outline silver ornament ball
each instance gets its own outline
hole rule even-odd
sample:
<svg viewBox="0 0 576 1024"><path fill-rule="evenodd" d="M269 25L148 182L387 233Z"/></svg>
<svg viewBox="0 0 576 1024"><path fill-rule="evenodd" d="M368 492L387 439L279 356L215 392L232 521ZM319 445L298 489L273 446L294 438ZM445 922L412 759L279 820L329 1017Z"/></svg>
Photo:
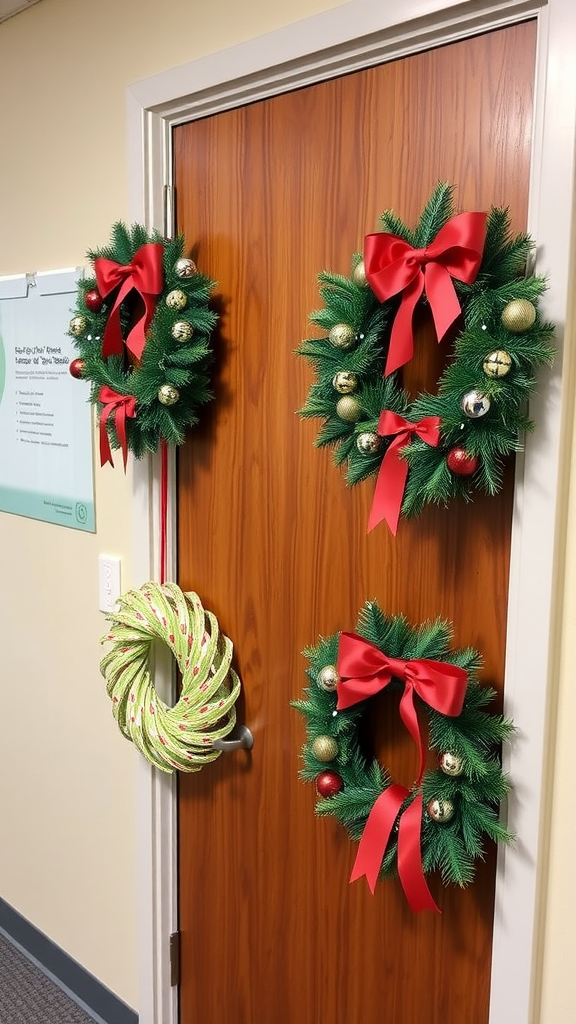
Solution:
<svg viewBox="0 0 576 1024"><path fill-rule="evenodd" d="M353 371L341 370L336 373L332 381L334 389L341 394L349 394L355 392L358 387L358 377Z"/></svg>
<svg viewBox="0 0 576 1024"><path fill-rule="evenodd" d="M474 389L462 396L461 403L461 407L464 413L468 418L475 419L480 418L487 414L491 406L490 398L478 389Z"/></svg>
<svg viewBox="0 0 576 1024"><path fill-rule="evenodd" d="M170 406L178 402L180 397L180 393L177 388L170 384L163 384L158 390L158 399L160 403L166 406Z"/></svg>
<svg viewBox="0 0 576 1024"><path fill-rule="evenodd" d="M512 359L509 353L504 350L497 350L487 355L483 363L483 368L484 372L489 378L496 379L506 376L509 372L512 366Z"/></svg>
<svg viewBox="0 0 576 1024"><path fill-rule="evenodd" d="M337 323L330 331L328 337L330 342L333 346L342 350L348 349L354 345L356 335L353 327L343 323Z"/></svg>
<svg viewBox="0 0 576 1024"><path fill-rule="evenodd" d="M165 300L166 304L170 309L179 310L183 310L187 304L187 298L184 292L179 289L174 289L168 293Z"/></svg>
<svg viewBox="0 0 576 1024"><path fill-rule="evenodd" d="M359 433L356 439L356 447L359 452L364 455L371 455L376 453L380 447L381 439L377 433L370 431Z"/></svg>
<svg viewBox="0 0 576 1024"><path fill-rule="evenodd" d="M70 320L69 327L70 333L77 337L84 333L87 327L87 321L85 317L81 315L76 315Z"/></svg>
<svg viewBox="0 0 576 1024"><path fill-rule="evenodd" d="M327 665L321 669L318 675L317 680L319 687L328 692L332 692L336 690L339 681L339 677L335 666L331 665Z"/></svg>
<svg viewBox="0 0 576 1024"><path fill-rule="evenodd" d="M175 261L174 270L177 276L182 279L189 278L193 276L197 272L197 268L193 260L183 257Z"/></svg>
<svg viewBox="0 0 576 1024"><path fill-rule="evenodd" d="M454 807L451 801L447 799L442 800L434 797L427 805L427 812L430 818L436 822L441 823L449 822L454 814Z"/></svg>
<svg viewBox="0 0 576 1024"><path fill-rule="evenodd" d="M463 758L458 755L448 751L445 751L440 756L440 769L446 774L452 777L457 777L463 774Z"/></svg>
<svg viewBox="0 0 576 1024"><path fill-rule="evenodd" d="M171 332L172 338L177 341L182 342L189 341L193 335L193 325L186 321L177 321L172 325Z"/></svg>
<svg viewBox="0 0 576 1024"><path fill-rule="evenodd" d="M359 418L361 414L361 408L357 399L350 395L345 395L337 401L336 412L339 418L347 422L356 422Z"/></svg>

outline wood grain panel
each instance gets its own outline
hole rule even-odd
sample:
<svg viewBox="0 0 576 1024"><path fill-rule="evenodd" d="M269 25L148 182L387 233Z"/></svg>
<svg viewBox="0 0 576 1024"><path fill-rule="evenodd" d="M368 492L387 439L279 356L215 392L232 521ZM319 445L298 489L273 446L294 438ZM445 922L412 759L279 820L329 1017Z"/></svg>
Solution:
<svg viewBox="0 0 576 1024"><path fill-rule="evenodd" d="M235 660L244 684L241 712L255 735L254 752L227 755L198 775L180 778L180 907L183 966L181 1024L269 1024L383 1024L444 1024L449 1020L487 1024L495 858L492 851L465 893L430 882L443 914L412 916L397 883L380 883L373 897L363 883L347 884L356 849L335 821L314 819L315 793L297 780L304 724L288 705L305 683L302 649L322 635L355 627L358 609L369 598L415 622L440 615L454 621L457 646L474 645L485 655L484 679L502 692L512 494L512 466L502 496L444 510L430 509L391 538L384 525L365 535L374 482L347 489L328 452L312 448L318 423L296 417L311 380L310 368L292 352L308 331L307 314L318 305L316 274L323 266L347 274L351 255L388 205L413 223L437 179L456 182L461 209L487 209L491 203L509 205L516 230L525 226L532 112L535 24L526 23L179 127L174 138L179 229L184 230L202 269L218 281L217 398L179 457L179 584L197 591L235 644ZM414 751L389 703L379 702L376 746L397 781L412 782ZM424 326L404 382L414 391L433 388L446 354Z"/></svg>

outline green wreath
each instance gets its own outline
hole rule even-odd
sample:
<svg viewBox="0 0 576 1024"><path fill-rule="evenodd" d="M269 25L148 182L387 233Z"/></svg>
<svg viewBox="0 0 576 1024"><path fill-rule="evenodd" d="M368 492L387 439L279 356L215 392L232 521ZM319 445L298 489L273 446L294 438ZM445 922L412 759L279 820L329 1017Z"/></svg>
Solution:
<svg viewBox="0 0 576 1024"><path fill-rule="evenodd" d="M112 462L111 448L122 448L125 466L128 449L138 458L157 451L161 440L174 445L183 443L186 428L197 423L197 408L212 398L208 369L211 358L210 335L218 318L208 305L213 282L198 272L194 262L184 255L184 237L166 240L157 231L150 236L143 226L118 223L113 226L110 246L87 252L96 276L82 278L78 284L77 305L68 328L80 355L69 366L73 376L91 381L90 401L99 408L101 463Z"/></svg>
<svg viewBox="0 0 576 1024"><path fill-rule="evenodd" d="M495 691L478 683L479 655L473 649L449 650L452 627L440 619L413 628L403 616L386 617L375 603L369 601L360 612L356 634L336 634L304 652L310 663L306 698L292 702L306 719L307 740L303 748L301 778L315 781L321 798L316 807L317 815L336 817L360 843L351 881L365 874L373 892L377 878L399 876L412 910L437 909L423 876L438 869L444 884L453 883L463 887L473 880L476 860L483 857L485 838L508 844L514 837L498 818L498 805L510 788L500 764L497 748L513 733L512 721L486 711ZM360 736L362 720L369 713L371 696L384 688L401 691L400 716L420 751L420 773L410 789L392 782L386 769L362 747ZM437 767L427 767L416 710L427 711L429 749L437 754Z"/></svg>
<svg viewBox="0 0 576 1024"><path fill-rule="evenodd" d="M375 500L368 528L385 518L395 534L399 515L414 516L429 502L445 505L457 494L470 501L474 488L495 495L501 487L504 457L521 448L520 434L533 426L525 411L526 400L535 388L535 369L552 358L553 326L539 318L538 300L547 285L543 277L523 275L534 244L525 233L511 237L508 210L493 207L488 214L454 214L453 186L439 182L413 231L388 209L381 217L382 231L366 237L364 254L353 255L351 278L323 271L318 277L324 308L311 313L310 320L329 334L325 338L305 340L296 352L312 362L316 376L300 415L325 419L315 445L333 445L336 465L347 464L346 482L351 485L378 473ZM431 307L438 337L455 336L454 351L439 380L437 394L419 393L413 401L400 385L398 369L411 358L413 313L424 303Z"/></svg>

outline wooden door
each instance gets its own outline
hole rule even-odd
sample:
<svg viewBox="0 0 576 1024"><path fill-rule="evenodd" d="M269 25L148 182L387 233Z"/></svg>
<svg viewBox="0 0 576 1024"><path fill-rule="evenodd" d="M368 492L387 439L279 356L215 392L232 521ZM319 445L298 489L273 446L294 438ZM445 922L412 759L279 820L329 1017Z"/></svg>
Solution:
<svg viewBox="0 0 576 1024"><path fill-rule="evenodd" d="M181 1023L189 1024L443 1024L447 1021L487 1024L495 865L492 851L469 890L444 889L436 877L430 883L443 914L411 915L399 883L380 882L373 897L364 882L347 883L357 848L333 819L314 819L315 788L297 779L304 723L288 704L305 686L303 648L341 629L354 630L358 609L374 597L388 614L403 613L414 623L439 615L454 621L457 646L474 645L484 654L483 680L502 690L512 496L512 472L500 497L426 512L391 536L384 525L365 535L374 481L347 489L327 450L312 447L319 423L296 417L311 380L311 369L292 352L308 331L307 314L319 304L315 276L322 267L348 274L350 258L387 206L413 224L438 179L456 182L461 210L508 205L517 231L526 225L536 23L529 22L179 127L174 138L178 220L203 271L218 281L216 301L221 317L217 338L216 400L179 456L179 584L198 593L233 641L244 693L239 713L254 733L254 751L226 755L198 775L179 777L179 905L182 946ZM414 750L384 712L377 728L377 746L396 780L410 783ZM416 391L434 387L445 351L423 340L404 380Z"/></svg>

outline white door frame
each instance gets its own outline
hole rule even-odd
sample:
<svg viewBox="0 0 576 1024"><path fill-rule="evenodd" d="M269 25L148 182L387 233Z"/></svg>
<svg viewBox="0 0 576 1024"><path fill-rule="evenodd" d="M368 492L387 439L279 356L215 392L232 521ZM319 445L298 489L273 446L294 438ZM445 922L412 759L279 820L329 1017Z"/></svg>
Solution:
<svg viewBox="0 0 576 1024"><path fill-rule="evenodd" d="M561 350L567 314L572 229L576 95L572 42L576 35L576 7L572 0L451 0L353 0L335 9L139 82L127 89L130 219L162 228L164 186L172 184L172 130L174 125L515 22L531 16L538 18L537 88L529 206L529 230L538 243L538 270L551 278L544 309L559 326L558 343ZM559 354L553 371L540 376L540 393L530 409L539 426L518 462L513 523L505 687L506 712L514 717L519 734L506 762L515 788L508 807L508 822L519 837L514 848L500 853L498 863L489 1024L538 1024L540 957L538 903L545 886L546 789L552 782L545 770L545 747L552 742L553 723L547 721L557 670L554 643L563 584L560 550L564 541L567 498L569 440L572 436L573 370ZM140 1024L176 1024L177 992L170 988L168 938L177 921L176 862L176 789L173 781L141 761L138 788L138 831ZM153 461L135 464L134 509L137 584L154 577L157 555L158 466Z"/></svg>

